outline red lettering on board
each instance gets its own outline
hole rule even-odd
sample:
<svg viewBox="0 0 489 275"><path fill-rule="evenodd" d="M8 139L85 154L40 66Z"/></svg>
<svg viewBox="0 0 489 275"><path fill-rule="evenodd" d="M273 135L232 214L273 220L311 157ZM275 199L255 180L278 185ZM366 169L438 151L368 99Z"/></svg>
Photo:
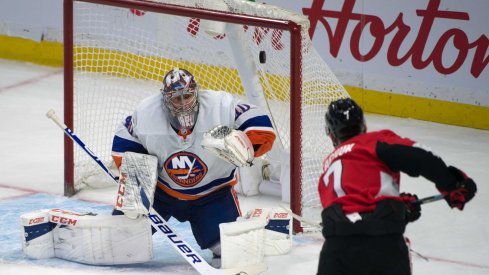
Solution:
<svg viewBox="0 0 489 275"><path fill-rule="evenodd" d="M417 16L421 18L420 30L412 30L417 32L417 36L406 52L402 53L400 49L411 29L403 20L403 12L399 13L395 20L388 26L383 22L382 18L372 15L353 12L356 0L345 0L340 11L327 10L323 7L325 0L313 0L311 8L303 8L303 12L310 20L309 34L312 39L319 23L323 26L327 34L330 45L329 52L333 57L337 57L344 41L347 28L350 23L356 24L353 29L350 39L350 50L353 57L357 60L363 62L368 61L375 57L383 46L386 36L392 33L394 35L390 43L387 47L387 62L393 66L399 66L410 60L414 68L420 70L432 64L436 71L442 74L450 74L456 72L465 63L470 50L475 50L470 71L471 75L478 78L485 69L489 61L487 50L489 46L489 40L485 35L481 35L477 40L470 42L468 36L463 30L456 28L446 30L438 39L431 53L425 53L427 41L431 34L433 25L436 20L451 20L470 21L469 13L464 12L439 10L441 0L429 0L426 9L416 11ZM366 53L361 52L359 46L362 35L371 35L374 42ZM442 57L447 47L452 47L459 52L450 64L445 64ZM328 22L328 18L334 19L337 23L334 30Z"/></svg>

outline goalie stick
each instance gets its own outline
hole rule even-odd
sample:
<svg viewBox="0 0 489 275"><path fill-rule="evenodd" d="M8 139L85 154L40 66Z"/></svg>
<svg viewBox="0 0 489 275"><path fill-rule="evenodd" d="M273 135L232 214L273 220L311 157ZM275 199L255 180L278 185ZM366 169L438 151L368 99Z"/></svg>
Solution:
<svg viewBox="0 0 489 275"><path fill-rule="evenodd" d="M286 211L295 219L303 223L313 226L313 227L322 228L322 223L311 220L308 219L294 213L287 207L284 205L280 205L280 207L284 209ZM426 197L413 202L413 204L423 204L432 202L440 200L444 198L444 196L440 194L439 194L431 196L427 197Z"/></svg>
<svg viewBox="0 0 489 275"><path fill-rule="evenodd" d="M234 275L257 274L266 270L267 268L266 264L262 263L244 267L225 269L217 269L209 265L199 253L184 240L178 236L177 232L171 228L170 224L164 219L151 207L148 216L155 230L161 234L163 234L175 250L197 271L201 274L218 275ZM77 144L90 156L107 175L111 177L116 184L118 184L118 180L95 154L74 134L72 130L65 125L56 115L54 110L50 109L45 115L52 120Z"/></svg>

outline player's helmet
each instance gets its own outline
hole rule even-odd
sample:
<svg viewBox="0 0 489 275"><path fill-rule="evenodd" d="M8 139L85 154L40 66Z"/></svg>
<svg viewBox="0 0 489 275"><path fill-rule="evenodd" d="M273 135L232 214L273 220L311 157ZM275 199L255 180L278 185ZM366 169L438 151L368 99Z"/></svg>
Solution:
<svg viewBox="0 0 489 275"><path fill-rule="evenodd" d="M198 86L192 74L186 70L175 68L166 74L163 79L163 87L161 90L163 97L164 105L167 109L170 116L170 122L173 127L185 134L187 130L192 129L197 119L199 106L198 101Z"/></svg>
<svg viewBox="0 0 489 275"><path fill-rule="evenodd" d="M340 99L331 102L325 115L326 125L326 134L331 137L335 146L344 141L352 137L365 132L366 128L364 118L363 111L357 103L350 98L346 98Z"/></svg>

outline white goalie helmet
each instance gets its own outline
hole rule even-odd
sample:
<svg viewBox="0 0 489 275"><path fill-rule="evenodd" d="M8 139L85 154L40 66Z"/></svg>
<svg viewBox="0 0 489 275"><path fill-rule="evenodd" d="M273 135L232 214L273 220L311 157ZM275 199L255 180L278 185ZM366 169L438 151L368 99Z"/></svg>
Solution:
<svg viewBox="0 0 489 275"><path fill-rule="evenodd" d="M198 101L198 86L193 75L188 70L176 68L168 72L163 79L163 87L161 91L163 95L163 102L168 111L171 125L184 134L189 130L192 129L197 119L199 106Z"/></svg>

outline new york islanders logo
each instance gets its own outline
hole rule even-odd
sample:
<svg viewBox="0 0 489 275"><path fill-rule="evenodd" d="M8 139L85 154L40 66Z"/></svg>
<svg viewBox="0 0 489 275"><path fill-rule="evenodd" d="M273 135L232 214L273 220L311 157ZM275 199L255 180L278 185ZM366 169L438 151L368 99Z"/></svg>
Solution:
<svg viewBox="0 0 489 275"><path fill-rule="evenodd" d="M172 155L165 161L164 168L168 175L174 182L183 187L192 187L196 185L203 179L207 172L207 167L205 163L196 155L192 153L182 151L184 152L178 152Z"/></svg>

